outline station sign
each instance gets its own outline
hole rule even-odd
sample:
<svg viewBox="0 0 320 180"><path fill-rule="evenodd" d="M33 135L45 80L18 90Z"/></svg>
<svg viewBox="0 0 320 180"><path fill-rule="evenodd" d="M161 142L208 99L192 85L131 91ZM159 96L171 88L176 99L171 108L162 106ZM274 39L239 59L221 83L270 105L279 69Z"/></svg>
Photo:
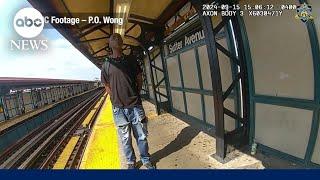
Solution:
<svg viewBox="0 0 320 180"><path fill-rule="evenodd" d="M171 54L183 48L191 45L199 41L204 39L205 38L203 29L196 29L198 30L193 30L193 31L183 35L179 38L167 44L167 46L169 54Z"/></svg>

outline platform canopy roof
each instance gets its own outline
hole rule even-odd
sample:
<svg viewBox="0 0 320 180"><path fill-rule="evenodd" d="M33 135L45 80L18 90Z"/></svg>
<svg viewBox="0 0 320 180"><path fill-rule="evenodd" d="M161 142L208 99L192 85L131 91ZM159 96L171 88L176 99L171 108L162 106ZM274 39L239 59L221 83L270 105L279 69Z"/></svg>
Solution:
<svg viewBox="0 0 320 180"><path fill-rule="evenodd" d="M55 28L83 54L98 67L101 67L104 58L110 53L110 49L108 47L108 38L112 32L117 32L123 35L124 39L124 44L123 49L125 54L128 54L136 50L142 50L141 45L145 47L149 42L154 40L156 34L163 28L165 23L182 7L189 1L185 0L45 0L28 0L32 6L40 11L44 15L60 17L78 17L81 19L87 19L88 16L98 16L101 18L101 22L103 21L102 16L120 17L124 17L126 20L122 26L111 24L95 24L93 23L89 24L88 21L82 21L79 25L52 24Z"/></svg>

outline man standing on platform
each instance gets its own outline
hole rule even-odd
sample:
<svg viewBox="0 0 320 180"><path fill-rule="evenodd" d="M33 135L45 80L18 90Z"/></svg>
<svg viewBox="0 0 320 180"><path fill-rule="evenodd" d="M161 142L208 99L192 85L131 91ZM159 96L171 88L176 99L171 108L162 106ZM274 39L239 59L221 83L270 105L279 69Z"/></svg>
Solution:
<svg viewBox="0 0 320 180"><path fill-rule="evenodd" d="M155 169L155 168L150 161L150 157L147 139L147 122L140 95L140 91L142 87L142 71L135 57L133 56L125 56L122 52L123 41L120 34L115 33L110 36L109 41L109 46L112 50L112 54L108 57L103 65L101 73L101 78L102 82L105 86L107 92L110 96L113 107L113 114L115 122L118 128L118 132L122 142L122 146L127 160L128 169L136 169L136 158L132 143L131 131L132 131L137 143L143 165L148 169Z"/></svg>

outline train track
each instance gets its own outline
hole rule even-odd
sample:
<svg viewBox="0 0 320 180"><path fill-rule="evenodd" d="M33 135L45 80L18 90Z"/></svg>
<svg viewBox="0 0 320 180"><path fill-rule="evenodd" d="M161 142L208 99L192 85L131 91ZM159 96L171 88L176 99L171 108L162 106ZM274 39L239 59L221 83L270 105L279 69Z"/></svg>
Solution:
<svg viewBox="0 0 320 180"><path fill-rule="evenodd" d="M47 122L38 128L34 130L24 138L19 141L0 155L0 169L33 169L50 169L53 165L72 136L81 128L81 124L90 111L98 101L103 94L103 90L98 90L89 98L82 102L60 117L54 120ZM90 134L90 128L82 129L82 135L78 142L76 147L69 160L69 162L66 168L76 168L79 166L79 162L82 156L85 145ZM98 112L96 111L88 126L94 123L95 116Z"/></svg>
<svg viewBox="0 0 320 180"><path fill-rule="evenodd" d="M87 126L85 127L81 127L77 129L79 132L74 133L75 135L80 136L80 137L75 146L71 154L68 159L68 161L64 168L65 169L78 169L80 165L84 152L86 146L88 142L89 138L91 134L91 128L94 124L98 114L99 113L105 99L102 100L102 101L94 112ZM65 146L72 136L71 134L69 138L62 146L58 145L55 150L48 156L46 161L39 167L42 169L51 169L56 161L58 157L57 155L60 155Z"/></svg>

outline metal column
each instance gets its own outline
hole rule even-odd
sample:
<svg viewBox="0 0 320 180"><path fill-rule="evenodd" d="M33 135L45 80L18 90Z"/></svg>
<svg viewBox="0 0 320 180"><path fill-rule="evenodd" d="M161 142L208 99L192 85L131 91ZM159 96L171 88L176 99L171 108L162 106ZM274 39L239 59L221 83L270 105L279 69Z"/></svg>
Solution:
<svg viewBox="0 0 320 180"><path fill-rule="evenodd" d="M204 32L208 52L214 99L215 124L216 146L216 152L214 157L221 162L226 162L227 149L229 145L234 146L239 146L247 144L249 138L248 134L249 130L249 94L247 77L246 62L243 46L243 40L239 30L240 28L236 17L222 17L222 20L214 28L210 16L202 16L202 4L217 3L217 1L191 0L198 13ZM233 81L224 93L222 90L221 76L218 55L218 50L228 57L233 67L239 67L239 71L233 71ZM230 48L236 48L238 52L238 57L233 52L235 49L228 50L216 41L216 36L221 29L226 28L228 29L233 28L235 33L231 36L231 31L227 31L227 37L235 37L232 40L236 41L236 46L230 46ZM230 95L233 91L238 93L234 93L235 99L242 99L240 112L233 112L225 107L224 106L224 102ZM224 121L224 114L236 120L238 125L234 130L227 132L226 133ZM236 88L241 85L241 92Z"/></svg>

